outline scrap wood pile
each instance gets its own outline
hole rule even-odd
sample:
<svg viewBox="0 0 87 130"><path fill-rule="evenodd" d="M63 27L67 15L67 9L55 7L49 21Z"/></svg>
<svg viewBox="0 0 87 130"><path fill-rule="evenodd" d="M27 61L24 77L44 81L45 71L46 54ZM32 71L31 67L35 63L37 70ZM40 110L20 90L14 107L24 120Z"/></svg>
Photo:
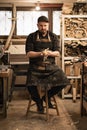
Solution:
<svg viewBox="0 0 87 130"><path fill-rule="evenodd" d="M85 42L84 40L82 41L78 40L80 41L72 40L70 41L65 41L65 45L64 52L65 56L79 56L83 55L87 56L87 39Z"/></svg>
<svg viewBox="0 0 87 130"><path fill-rule="evenodd" d="M77 2L75 3L64 3L62 9L62 14L75 14L73 15L80 14L85 14L83 15L87 14L87 3L85 2L81 3L83 2L79 3Z"/></svg>
<svg viewBox="0 0 87 130"><path fill-rule="evenodd" d="M64 25L65 36L63 37L68 38L70 39L68 40L66 40L64 44L65 46L65 56L69 56L74 55L72 56L84 55L82 54L87 55L87 40L82 40L83 38L87 38L87 18L65 18L64 24L65 26ZM77 39L75 40L70 40L72 39Z"/></svg>

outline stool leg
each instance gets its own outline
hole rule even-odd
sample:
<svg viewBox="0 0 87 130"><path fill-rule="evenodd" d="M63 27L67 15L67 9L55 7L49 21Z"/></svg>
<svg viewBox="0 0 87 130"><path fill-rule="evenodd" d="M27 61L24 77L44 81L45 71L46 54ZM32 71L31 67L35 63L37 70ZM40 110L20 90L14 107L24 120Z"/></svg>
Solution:
<svg viewBox="0 0 87 130"><path fill-rule="evenodd" d="M31 100L31 96L28 103L28 105L26 113L26 117L28 114L30 109L32 98Z"/></svg>
<svg viewBox="0 0 87 130"><path fill-rule="evenodd" d="M55 107L57 114L58 116L59 114L58 106L57 103L56 98L57 97L53 96L53 99L55 103Z"/></svg>
<svg viewBox="0 0 87 130"><path fill-rule="evenodd" d="M12 82L10 90L9 99L10 102L12 100L12 96L14 89L16 79L16 75L13 71L12 80Z"/></svg>
<svg viewBox="0 0 87 130"><path fill-rule="evenodd" d="M46 100L46 116L47 120L49 120L49 116L48 107L48 97L47 88L45 88Z"/></svg>

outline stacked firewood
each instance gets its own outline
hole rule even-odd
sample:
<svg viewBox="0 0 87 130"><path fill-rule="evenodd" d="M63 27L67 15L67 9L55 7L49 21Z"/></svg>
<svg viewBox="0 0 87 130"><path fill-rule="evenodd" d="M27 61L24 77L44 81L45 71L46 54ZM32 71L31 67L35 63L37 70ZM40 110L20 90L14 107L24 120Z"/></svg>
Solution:
<svg viewBox="0 0 87 130"><path fill-rule="evenodd" d="M79 39L79 41L73 40L69 41L65 41L64 55L67 56L79 56L83 55L87 56L87 40L83 41L85 40L80 41Z"/></svg>
<svg viewBox="0 0 87 130"><path fill-rule="evenodd" d="M73 14L87 14L87 3L74 3L72 10L73 10Z"/></svg>
<svg viewBox="0 0 87 130"><path fill-rule="evenodd" d="M87 18L65 18L64 21L65 19L64 24L64 30L65 34L64 32L65 36L63 37L67 38L71 38L70 39L65 41L64 46L65 44L65 56L72 56L72 55L74 56L83 55L83 54L87 56L87 40L82 40L82 38L87 38ZM77 40L71 40L75 38Z"/></svg>
<svg viewBox="0 0 87 130"><path fill-rule="evenodd" d="M65 26L65 30L64 28L65 33L65 37L67 37L70 38L68 37L73 38L85 38L83 37L87 38L87 18L65 18L64 24Z"/></svg>
<svg viewBox="0 0 87 130"><path fill-rule="evenodd" d="M62 9L62 14L75 14L73 15L78 14L87 14L87 3L86 2L82 3L83 2L79 3L64 3Z"/></svg>

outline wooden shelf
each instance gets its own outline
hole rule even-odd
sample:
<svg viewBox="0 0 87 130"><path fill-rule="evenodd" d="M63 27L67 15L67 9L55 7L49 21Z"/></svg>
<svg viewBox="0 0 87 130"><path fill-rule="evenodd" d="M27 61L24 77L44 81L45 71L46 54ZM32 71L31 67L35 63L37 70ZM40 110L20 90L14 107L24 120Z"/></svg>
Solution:
<svg viewBox="0 0 87 130"><path fill-rule="evenodd" d="M81 79L81 75L77 76L67 76L68 79Z"/></svg>
<svg viewBox="0 0 87 130"><path fill-rule="evenodd" d="M74 54L77 54L72 52L74 51L71 51L72 53L68 52L71 50L69 49L70 50L66 49L72 46L71 45L73 46L73 41L76 41L76 45L80 43L80 42L82 43L84 43L80 41L85 41L85 46L87 42L87 28L86 30L85 25L83 25L85 30L85 34L84 34L86 36L82 36L84 35L79 33L78 32L79 30L77 29L80 29L79 28L83 30L83 28L79 25L84 23L81 22L83 22L87 23L87 15L64 15L63 13L62 18L62 24L61 28L62 32L61 38L63 39L61 39L62 43L61 42L62 50L62 68L63 70L66 74L68 79L74 79L75 83L75 87L76 87L73 95L72 93L70 94L67 93L67 94L64 93L64 89L63 88L62 94L62 98L67 98L65 97L70 98L70 97L74 99L75 99L79 96L76 95L76 89L78 88L78 84L77 80L79 80L79 78L81 82L81 80L80 69L81 69L79 66L79 70L78 68L79 64L78 66L75 66L75 63L73 61L76 57L77 61L79 59L78 54L76 55ZM76 33L76 29L78 30L77 32ZM81 65L80 63L82 62L79 62L80 65Z"/></svg>
<svg viewBox="0 0 87 130"><path fill-rule="evenodd" d="M69 93L70 94L65 94L64 97L67 98L73 98L73 95ZM80 98L80 94L78 94L77 93L76 98Z"/></svg>

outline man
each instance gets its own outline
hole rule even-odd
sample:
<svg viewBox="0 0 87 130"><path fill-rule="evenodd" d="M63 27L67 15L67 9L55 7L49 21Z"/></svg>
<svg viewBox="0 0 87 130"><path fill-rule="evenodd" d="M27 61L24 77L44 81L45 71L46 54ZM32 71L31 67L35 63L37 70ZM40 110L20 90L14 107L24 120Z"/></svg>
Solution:
<svg viewBox="0 0 87 130"><path fill-rule="evenodd" d="M60 53L59 52L59 46L58 37L53 33L49 31L49 21L47 17L43 16L42 16L38 18L38 22L37 23L38 29L37 31L30 34L29 35L27 38L26 43L26 54L28 58L29 56L29 67L28 80L27 87L28 85L28 90L31 95L31 98L36 102L38 110L39 113L43 113L44 111L43 105L43 101L45 101L45 94L41 99L37 89L39 79L42 86L47 86L48 83L50 87L48 89L48 102L49 108L53 108L53 106L50 99L52 96L56 94L61 90L66 87L69 83L69 82L63 71L56 65L55 64L55 57L58 57ZM46 77L45 75L46 73Z"/></svg>

